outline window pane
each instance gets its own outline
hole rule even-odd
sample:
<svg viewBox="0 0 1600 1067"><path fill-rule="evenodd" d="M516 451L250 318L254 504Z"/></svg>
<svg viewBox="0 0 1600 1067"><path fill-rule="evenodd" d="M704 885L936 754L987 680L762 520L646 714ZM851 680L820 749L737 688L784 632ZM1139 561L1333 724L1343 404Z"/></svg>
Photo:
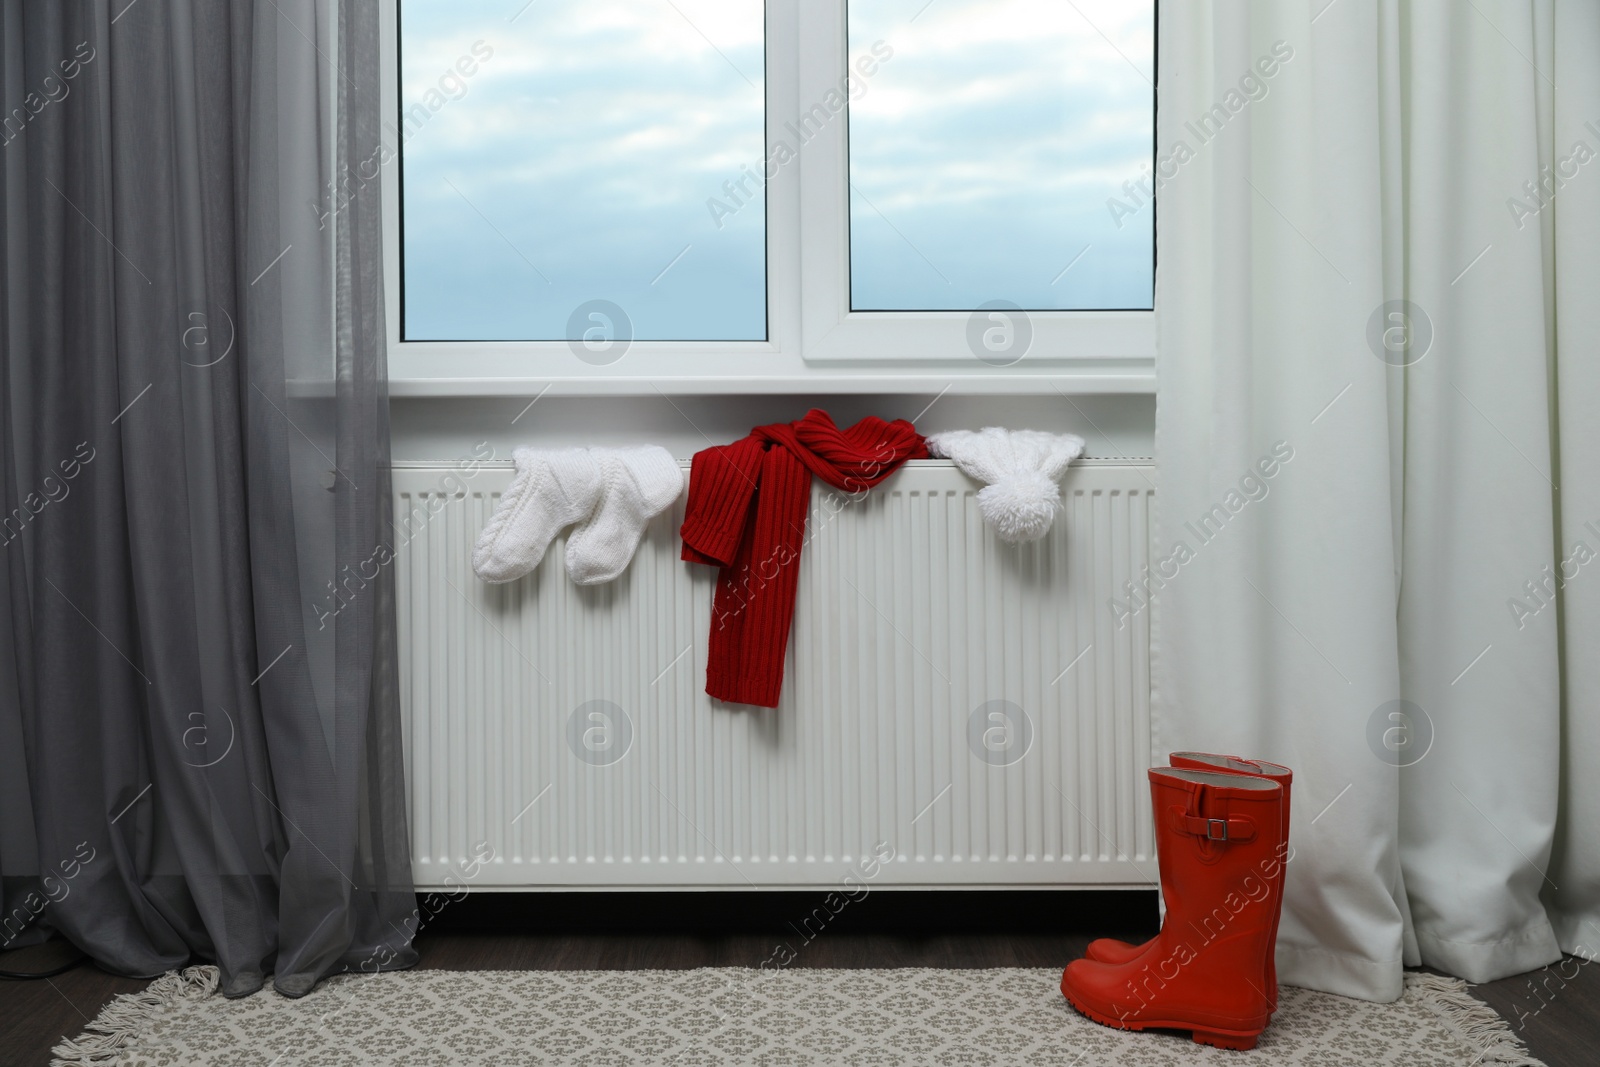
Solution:
<svg viewBox="0 0 1600 1067"><path fill-rule="evenodd" d="M560 340L581 336L597 322L582 306L599 299L620 307L636 340L761 340L766 338L765 202L757 183L738 185L746 169L758 170L765 140L763 0L507 0L491 4L441 0L402 0L399 138L403 139L403 327L406 340ZM733 209L713 216L707 204L714 196Z"/></svg>
<svg viewBox="0 0 1600 1067"><path fill-rule="evenodd" d="M856 79L850 113L851 306L858 310L972 310L990 300L1006 300L1027 309L1147 309L1152 307L1154 210L1146 199L1136 205L1123 183L1145 179L1151 168L1154 118L1154 14L1151 0L848 0L849 46ZM877 42L880 62L862 67ZM1107 204L1115 196L1129 211Z"/></svg>

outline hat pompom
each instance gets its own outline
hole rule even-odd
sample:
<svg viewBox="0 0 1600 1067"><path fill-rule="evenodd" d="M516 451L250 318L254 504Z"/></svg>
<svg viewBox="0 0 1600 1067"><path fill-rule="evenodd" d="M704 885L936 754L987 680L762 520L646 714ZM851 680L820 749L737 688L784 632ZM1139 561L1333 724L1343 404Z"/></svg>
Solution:
<svg viewBox="0 0 1600 1067"><path fill-rule="evenodd" d="M1046 535L1061 504L1059 488L1053 480L1040 471L1017 472L980 490L976 497L983 516L1004 542L1017 543L1038 540Z"/></svg>

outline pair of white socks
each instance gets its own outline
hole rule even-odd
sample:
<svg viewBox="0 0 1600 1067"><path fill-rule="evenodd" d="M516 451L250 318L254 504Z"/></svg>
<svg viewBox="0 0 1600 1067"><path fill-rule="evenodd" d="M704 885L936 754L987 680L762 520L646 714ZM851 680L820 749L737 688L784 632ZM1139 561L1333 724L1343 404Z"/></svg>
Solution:
<svg viewBox="0 0 1600 1067"><path fill-rule="evenodd" d="M567 525L579 523L567 541L565 563L571 579L582 586L610 582L624 571L635 552L648 522L678 499L684 485L683 472L671 455L658 445L616 449L570 449L537 451L523 447L513 451L516 475L475 544L472 563L475 573L487 583L513 582L538 566L554 537Z"/></svg>

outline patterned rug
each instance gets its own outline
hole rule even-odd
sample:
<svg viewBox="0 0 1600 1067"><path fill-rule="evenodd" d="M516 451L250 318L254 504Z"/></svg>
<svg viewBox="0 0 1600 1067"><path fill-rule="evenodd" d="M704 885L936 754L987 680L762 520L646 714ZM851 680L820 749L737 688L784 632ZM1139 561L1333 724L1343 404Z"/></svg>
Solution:
<svg viewBox="0 0 1600 1067"><path fill-rule="evenodd" d="M157 979L147 991L115 999L82 1037L57 1047L55 1064L114 1064L123 1067L328 1067L482 1065L758 1065L1050 1065L1054 1067L1146 1067L1253 1062L1324 1067L1459 1067L1469 1064L1537 1066L1498 1016L1454 979L1408 974L1404 998L1387 1006L1285 987L1279 1013L1253 1053L1230 1052L1197 1045L1185 1034L1119 1032L1096 1025L1073 1012L1058 992L1059 971L1038 969L755 970L459 972L433 970L332 978L298 1001L267 991L231 1002L215 994L216 968L198 967Z"/></svg>

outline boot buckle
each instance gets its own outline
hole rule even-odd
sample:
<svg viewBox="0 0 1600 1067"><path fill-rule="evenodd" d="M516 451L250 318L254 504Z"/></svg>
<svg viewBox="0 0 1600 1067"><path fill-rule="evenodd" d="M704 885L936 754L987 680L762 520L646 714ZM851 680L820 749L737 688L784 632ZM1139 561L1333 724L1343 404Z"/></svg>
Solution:
<svg viewBox="0 0 1600 1067"><path fill-rule="evenodd" d="M1172 808L1171 813L1172 825L1175 830L1192 835L1208 842L1228 844L1253 840L1256 836L1256 828L1253 821L1247 817L1238 816L1215 818L1185 814L1180 808Z"/></svg>

